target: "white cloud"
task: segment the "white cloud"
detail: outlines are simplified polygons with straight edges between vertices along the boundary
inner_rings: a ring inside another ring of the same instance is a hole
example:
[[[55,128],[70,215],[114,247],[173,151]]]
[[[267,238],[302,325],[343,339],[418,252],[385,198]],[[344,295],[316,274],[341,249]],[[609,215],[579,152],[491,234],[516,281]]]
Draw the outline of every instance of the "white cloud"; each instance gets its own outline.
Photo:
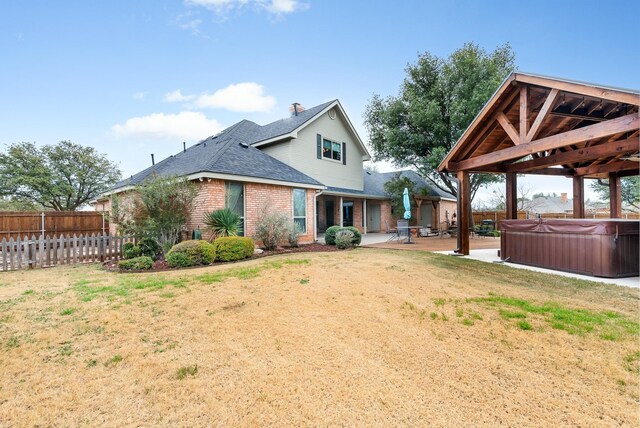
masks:
[[[244,83],[232,84],[225,88],[218,90],[212,94],[202,94],[196,99],[195,103],[198,107],[217,108],[221,108],[236,112],[268,112],[276,105],[276,99],[272,96],[268,96],[264,95],[264,87],[254,82],[242,82]]]
[[[174,91],[166,93],[164,96],[164,101],[167,102],[184,102],[189,101],[197,97],[195,96],[197,95],[184,95],[182,94],[180,89]]]
[[[220,15],[223,15],[236,9],[240,9],[246,6],[253,6],[258,10],[265,10],[274,15],[280,15],[292,13],[296,11],[308,8],[308,3],[302,3],[298,0],[185,0],[186,5],[205,7]]]
[[[154,113],[147,116],[136,117],[128,119],[124,124],[117,124],[112,127],[112,131],[119,137],[149,137],[163,139],[175,139],[197,141],[220,132],[223,128],[217,120],[207,118],[202,112],[186,112],[184,111],[177,114]]]
[[[145,98],[146,94],[146,92],[145,92],[139,91],[141,92],[136,92],[132,94],[132,98],[135,100],[141,100]]]

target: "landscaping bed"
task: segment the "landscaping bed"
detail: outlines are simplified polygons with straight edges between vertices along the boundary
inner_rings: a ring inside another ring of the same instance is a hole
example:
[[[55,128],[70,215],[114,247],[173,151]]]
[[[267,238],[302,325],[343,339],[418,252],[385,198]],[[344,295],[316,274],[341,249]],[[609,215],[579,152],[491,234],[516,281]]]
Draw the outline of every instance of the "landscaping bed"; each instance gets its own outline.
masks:
[[[344,251],[332,245],[326,245],[318,243],[314,243],[310,244],[304,244],[297,247],[279,247],[273,250],[262,250],[262,253],[256,254],[246,260],[258,259],[271,256],[282,254],[313,252],[327,252]],[[175,269],[178,268],[171,268],[165,259],[161,259],[155,261],[151,270],[150,270],[144,272],[163,271]],[[111,260],[103,263],[104,268],[109,271],[120,271],[117,260]],[[226,262],[215,262],[216,265],[221,264]]]

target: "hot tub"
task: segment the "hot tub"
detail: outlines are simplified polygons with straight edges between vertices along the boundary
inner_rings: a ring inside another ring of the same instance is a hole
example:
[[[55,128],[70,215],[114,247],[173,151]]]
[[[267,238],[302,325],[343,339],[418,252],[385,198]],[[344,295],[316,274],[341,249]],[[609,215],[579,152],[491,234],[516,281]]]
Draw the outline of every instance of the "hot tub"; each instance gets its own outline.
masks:
[[[504,220],[499,223],[501,234],[501,258],[506,261],[540,267],[588,275],[613,278],[638,276],[640,268],[640,222],[636,220],[625,220],[611,219],[601,220],[579,219],[533,219],[531,220]]]

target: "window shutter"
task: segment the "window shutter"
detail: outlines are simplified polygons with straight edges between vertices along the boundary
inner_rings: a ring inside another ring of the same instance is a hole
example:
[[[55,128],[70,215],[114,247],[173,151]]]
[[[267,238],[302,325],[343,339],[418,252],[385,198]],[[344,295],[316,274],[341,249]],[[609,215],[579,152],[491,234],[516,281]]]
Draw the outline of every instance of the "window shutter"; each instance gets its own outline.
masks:
[[[342,144],[342,161],[343,165],[346,165],[346,144],[344,141]]]
[[[317,134],[317,159],[322,159],[322,138],[320,134]]]

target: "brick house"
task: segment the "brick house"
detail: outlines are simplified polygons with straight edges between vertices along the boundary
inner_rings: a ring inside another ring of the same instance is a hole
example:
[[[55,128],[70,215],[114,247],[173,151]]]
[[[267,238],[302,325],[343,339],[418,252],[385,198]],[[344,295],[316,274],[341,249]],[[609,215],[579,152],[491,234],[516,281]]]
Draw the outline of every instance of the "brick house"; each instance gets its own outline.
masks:
[[[362,163],[371,159],[370,155],[338,100],[334,100],[309,109],[293,103],[290,116],[263,126],[244,120],[118,183],[98,200],[97,209],[110,210],[110,195],[129,191],[153,175],[186,177],[198,186],[195,209],[187,226],[188,230],[201,229],[203,213],[226,207],[233,209],[243,218],[245,235],[254,236],[261,213],[267,208],[285,213],[304,230],[299,242],[308,243],[317,240],[317,235],[333,224],[358,227],[363,233],[385,231],[387,224],[393,224],[391,206],[383,184],[397,174],[407,176],[416,183],[416,188],[427,188],[429,197],[416,197],[419,207],[414,215],[423,226],[437,227],[445,215],[443,210],[454,213],[456,197],[429,186],[414,172],[381,173],[366,171]]]

